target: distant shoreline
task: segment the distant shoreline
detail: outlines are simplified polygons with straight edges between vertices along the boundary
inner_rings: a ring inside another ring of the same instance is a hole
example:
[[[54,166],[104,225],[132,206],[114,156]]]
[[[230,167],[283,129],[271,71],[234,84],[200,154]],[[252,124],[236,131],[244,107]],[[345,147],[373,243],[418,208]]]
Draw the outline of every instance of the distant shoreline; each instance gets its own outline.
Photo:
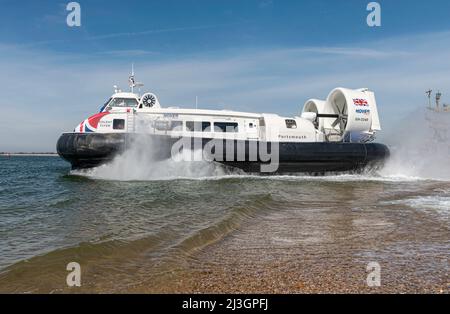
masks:
[[[49,152],[38,153],[32,152],[30,153],[26,152],[10,153],[4,152],[0,152],[0,156],[6,157],[19,156],[58,156],[58,154],[57,153]]]

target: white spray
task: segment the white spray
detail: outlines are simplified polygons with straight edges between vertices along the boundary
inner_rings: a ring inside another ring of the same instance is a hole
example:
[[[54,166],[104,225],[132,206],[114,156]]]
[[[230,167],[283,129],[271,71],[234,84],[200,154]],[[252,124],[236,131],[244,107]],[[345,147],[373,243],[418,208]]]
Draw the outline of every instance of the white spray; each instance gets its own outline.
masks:
[[[450,180],[450,112],[437,112],[424,108],[415,111],[404,120],[399,122],[383,140],[391,148],[391,156],[384,168],[382,169],[380,174],[386,176],[400,176],[415,177],[427,179]]]
[[[78,175],[84,175],[98,179],[127,181],[164,180],[184,178],[198,178],[222,176],[226,175],[240,173],[219,164],[206,161],[183,161],[183,158],[173,158],[169,157],[165,159],[158,157],[161,150],[158,143],[147,137],[137,137],[123,153],[115,157],[110,163],[92,169],[72,171],[72,173]],[[200,149],[189,153],[202,155],[202,150]],[[184,151],[179,154],[188,154],[189,152]]]

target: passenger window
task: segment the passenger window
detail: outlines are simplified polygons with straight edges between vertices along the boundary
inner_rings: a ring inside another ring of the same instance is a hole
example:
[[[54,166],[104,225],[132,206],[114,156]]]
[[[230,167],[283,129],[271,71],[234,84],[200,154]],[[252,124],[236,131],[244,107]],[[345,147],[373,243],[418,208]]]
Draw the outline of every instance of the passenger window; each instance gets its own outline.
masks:
[[[211,131],[210,128],[211,125],[210,122],[202,122],[202,131]]]
[[[122,130],[125,128],[125,120],[123,119],[113,119],[113,129]]]
[[[163,131],[182,131],[182,126],[183,122],[181,121],[176,121],[160,120],[156,120],[154,121],[153,122],[153,126],[156,130]]]
[[[182,131],[183,127],[183,122],[181,121],[171,121],[171,125],[170,126],[171,130],[178,131]]]
[[[285,122],[286,123],[286,127],[291,129],[295,129],[297,128],[296,121],[292,119],[286,119]]]
[[[210,122],[191,121],[187,121],[186,124],[186,130],[191,132],[195,131],[198,132],[202,131],[205,132],[210,131],[209,129],[211,124],[210,123]]]
[[[169,130],[169,121],[159,121],[157,120],[153,122],[153,126],[156,130],[161,131],[165,131]]]
[[[232,122],[214,122],[214,131],[217,132],[238,132],[238,123]]]

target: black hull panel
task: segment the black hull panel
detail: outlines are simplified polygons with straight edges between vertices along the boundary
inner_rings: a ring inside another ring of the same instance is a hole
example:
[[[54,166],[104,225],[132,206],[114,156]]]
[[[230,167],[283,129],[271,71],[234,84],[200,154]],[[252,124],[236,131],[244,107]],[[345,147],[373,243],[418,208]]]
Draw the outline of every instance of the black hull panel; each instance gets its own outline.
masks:
[[[277,161],[278,167],[274,173],[294,173],[298,172],[313,173],[357,171],[368,166],[375,167],[382,165],[389,155],[389,150],[385,145],[376,143],[341,143],[335,142],[301,143],[280,142],[278,148],[279,152]],[[170,158],[172,145],[179,139],[167,136],[153,135],[139,135],[127,133],[112,133],[108,134],[96,133],[63,133],[57,143],[57,152],[64,159],[71,163],[73,169],[94,167],[109,162],[118,154],[124,152],[131,143],[138,137],[150,138],[153,146],[158,148],[153,158],[165,159]],[[239,168],[250,173],[261,172],[261,164],[269,164],[259,154],[256,158],[249,153],[249,141],[234,141],[234,156],[233,161],[222,161],[231,159],[224,156],[216,161],[232,167]],[[245,156],[242,161],[238,161],[236,149],[238,145],[245,148]],[[275,148],[271,143],[267,143],[269,153]],[[202,147],[211,139],[203,139],[201,143]],[[224,147],[231,144],[223,142]]]
[[[122,134],[80,133],[63,133],[57,141],[57,152],[62,158],[71,163],[73,169],[94,167],[111,161],[117,154],[122,152],[125,150],[127,141],[127,134]]]

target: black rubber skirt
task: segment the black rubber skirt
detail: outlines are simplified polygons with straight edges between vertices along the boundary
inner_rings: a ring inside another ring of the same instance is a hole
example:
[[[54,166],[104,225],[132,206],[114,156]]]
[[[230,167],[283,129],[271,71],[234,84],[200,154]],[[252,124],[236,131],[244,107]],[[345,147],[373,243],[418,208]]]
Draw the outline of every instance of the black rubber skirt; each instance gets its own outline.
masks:
[[[258,172],[277,173],[317,173],[357,171],[369,167],[380,167],[389,156],[389,149],[385,145],[377,143],[345,143],[335,142],[301,143],[281,142],[277,144],[271,143],[258,143],[246,141],[229,141],[205,139],[196,140],[185,137],[184,141],[191,142],[193,148],[199,141],[202,148],[211,144],[211,141],[222,142],[220,153],[214,149],[209,150],[208,160],[214,161],[252,173]],[[113,158],[129,149],[141,150],[144,155],[149,153],[149,160],[171,158],[174,144],[181,139],[162,135],[140,135],[129,133],[63,133],[57,141],[57,151],[60,156],[71,164],[74,169],[95,167],[110,162]]]

